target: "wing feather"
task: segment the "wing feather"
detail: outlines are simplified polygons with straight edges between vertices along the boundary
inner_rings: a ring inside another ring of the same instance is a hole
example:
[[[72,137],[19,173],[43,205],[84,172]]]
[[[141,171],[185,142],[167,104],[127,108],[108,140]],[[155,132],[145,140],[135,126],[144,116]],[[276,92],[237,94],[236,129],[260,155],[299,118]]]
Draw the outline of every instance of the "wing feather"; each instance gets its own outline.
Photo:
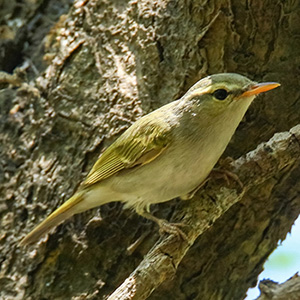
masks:
[[[82,187],[86,187],[99,182],[125,169],[133,168],[138,165],[143,165],[152,161],[158,157],[170,143],[171,131],[171,127],[167,121],[163,121],[159,118],[152,120],[146,116],[135,123],[120,136],[99,158],[88,175],[86,179],[82,184]]]

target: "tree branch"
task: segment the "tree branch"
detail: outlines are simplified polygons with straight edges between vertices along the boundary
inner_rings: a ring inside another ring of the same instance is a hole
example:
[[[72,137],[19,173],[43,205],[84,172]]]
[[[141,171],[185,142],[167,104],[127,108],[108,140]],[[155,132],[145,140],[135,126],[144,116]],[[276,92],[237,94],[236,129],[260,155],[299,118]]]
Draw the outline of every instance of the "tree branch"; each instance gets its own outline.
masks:
[[[244,192],[239,194],[235,188],[228,188],[217,182],[210,182],[206,188],[201,191],[190,201],[186,202],[177,214],[176,219],[181,219],[181,222],[188,225],[184,228],[188,237],[188,241],[184,241],[173,235],[163,236],[154,246],[144,258],[142,262],[114,293],[110,295],[109,300],[113,300],[146,299],[162,282],[172,279],[176,272],[178,266],[181,261],[198,236],[212,226],[216,220],[228,210],[233,205],[242,199],[243,195],[251,188],[273,177],[282,171],[289,169],[296,165],[299,161],[300,155],[300,125],[296,125],[289,132],[277,133],[267,142],[261,144],[254,150],[231,163],[231,171],[238,175],[244,185]]]
[[[261,295],[256,299],[259,300],[295,300],[300,299],[300,278],[297,273],[295,275],[282,284],[277,284],[279,283],[269,280],[264,280],[259,283],[259,288],[261,292]]]

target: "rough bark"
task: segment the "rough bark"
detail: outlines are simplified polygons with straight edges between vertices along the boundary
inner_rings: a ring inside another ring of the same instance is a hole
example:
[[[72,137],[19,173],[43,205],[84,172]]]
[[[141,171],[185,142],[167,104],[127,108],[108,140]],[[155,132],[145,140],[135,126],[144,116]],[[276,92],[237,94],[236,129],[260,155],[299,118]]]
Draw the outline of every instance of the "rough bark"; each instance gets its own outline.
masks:
[[[1,46],[0,65],[2,70],[11,72],[17,65],[21,68],[13,75],[1,74],[0,107],[1,111],[0,130],[0,219],[0,298],[9,299],[101,299],[107,297],[162,243],[173,247],[176,252],[169,257],[165,255],[160,267],[167,263],[169,267],[154,274],[152,280],[159,283],[152,286],[150,299],[243,299],[248,288],[254,286],[268,256],[285,237],[299,213],[299,146],[295,131],[300,118],[299,83],[300,42],[298,34],[300,5],[299,1],[163,1],[75,1],[67,15],[57,16],[68,11],[68,2],[51,1],[27,2],[17,9],[17,3],[11,2],[0,15],[4,25]],[[37,245],[27,249],[16,247],[19,239],[73,193],[102,150],[140,116],[180,96],[195,82],[202,77],[216,72],[236,72],[258,81],[277,81],[282,84],[281,88],[262,96],[254,102],[230,144],[224,156],[242,157],[231,164],[236,169],[247,189],[243,197],[239,197],[238,188],[234,186],[219,188],[224,182],[211,182],[192,201],[182,202],[175,200],[152,207],[156,215],[171,220],[186,220],[192,233],[191,245],[181,243],[170,237],[160,238],[155,225],[146,221],[129,211],[123,211],[120,204],[113,203],[77,216],[59,227],[54,233]],[[269,159],[267,164],[261,164],[252,154],[259,151]],[[282,158],[274,149],[280,148],[286,146]],[[56,23],[49,31],[49,14]],[[195,217],[198,210],[207,213],[200,219]],[[49,65],[43,72],[42,54]],[[274,141],[267,147],[257,145],[269,141]],[[270,139],[276,132],[283,132],[274,139]],[[8,22],[20,18],[23,22]]]

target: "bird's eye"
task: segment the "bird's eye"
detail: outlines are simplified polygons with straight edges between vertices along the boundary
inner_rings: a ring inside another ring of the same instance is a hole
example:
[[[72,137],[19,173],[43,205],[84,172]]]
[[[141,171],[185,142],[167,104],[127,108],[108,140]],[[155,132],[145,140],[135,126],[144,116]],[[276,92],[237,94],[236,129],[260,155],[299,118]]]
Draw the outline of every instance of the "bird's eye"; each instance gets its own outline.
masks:
[[[218,89],[213,92],[213,96],[218,100],[225,100],[227,98],[228,94],[228,92],[224,89]]]

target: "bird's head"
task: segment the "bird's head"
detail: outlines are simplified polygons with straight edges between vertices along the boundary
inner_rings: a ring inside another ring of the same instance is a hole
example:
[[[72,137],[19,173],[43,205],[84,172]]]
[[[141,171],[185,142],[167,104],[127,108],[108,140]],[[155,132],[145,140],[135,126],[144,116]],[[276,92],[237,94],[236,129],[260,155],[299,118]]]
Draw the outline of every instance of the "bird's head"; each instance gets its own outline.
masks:
[[[204,111],[210,115],[219,115],[225,113],[229,114],[231,113],[239,113],[243,115],[251,103],[258,94],[265,92],[280,86],[280,84],[273,82],[257,83],[241,75],[233,73],[222,73],[209,76],[199,81],[190,88],[183,98],[185,101],[190,100],[200,107],[202,112]]]

